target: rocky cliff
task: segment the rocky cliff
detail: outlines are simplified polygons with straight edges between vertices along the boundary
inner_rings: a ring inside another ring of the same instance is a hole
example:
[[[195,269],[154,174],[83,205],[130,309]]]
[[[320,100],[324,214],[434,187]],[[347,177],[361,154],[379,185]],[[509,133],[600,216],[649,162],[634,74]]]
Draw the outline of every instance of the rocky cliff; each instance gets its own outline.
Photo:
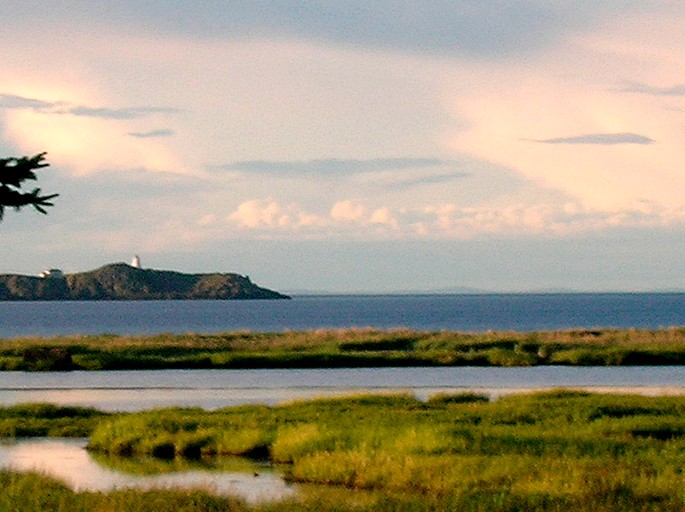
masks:
[[[136,268],[123,263],[117,263],[104,266],[92,271],[45,278],[29,276],[5,274],[0,276],[0,300],[173,300],[196,299],[288,299],[289,297],[274,291],[257,286],[247,277],[232,273],[188,274],[178,272]]]

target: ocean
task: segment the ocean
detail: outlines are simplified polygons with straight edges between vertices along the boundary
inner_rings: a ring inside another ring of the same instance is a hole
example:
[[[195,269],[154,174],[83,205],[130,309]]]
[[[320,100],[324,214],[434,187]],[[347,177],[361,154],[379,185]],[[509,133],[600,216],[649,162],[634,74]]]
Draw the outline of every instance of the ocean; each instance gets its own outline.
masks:
[[[451,330],[473,332],[492,330],[530,331],[541,330],[612,328],[654,329],[685,325],[685,293],[575,293],[567,294],[350,295],[296,296],[291,300],[227,301],[122,301],[0,302],[0,338],[86,334],[119,334],[134,335],[168,333],[211,333],[244,330],[263,332],[279,332],[288,330],[330,329],[360,327],[370,327],[382,329],[407,328],[422,330]]]

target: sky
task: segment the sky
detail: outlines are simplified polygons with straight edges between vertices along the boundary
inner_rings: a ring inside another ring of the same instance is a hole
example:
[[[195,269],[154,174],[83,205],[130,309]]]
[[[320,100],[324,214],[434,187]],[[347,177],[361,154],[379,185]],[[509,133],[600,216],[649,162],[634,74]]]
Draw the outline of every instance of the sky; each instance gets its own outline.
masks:
[[[139,255],[144,267],[192,272],[237,272],[264,286],[288,292],[378,293],[470,290],[501,291],[642,291],[685,290],[685,2],[674,0],[374,0],[99,1],[2,0],[0,11],[3,27],[0,54],[0,157],[31,155],[46,151],[50,167],[40,171],[37,185],[46,193],[61,193],[47,217],[31,210],[7,211],[0,225],[0,273],[36,274],[48,267],[76,273]]]

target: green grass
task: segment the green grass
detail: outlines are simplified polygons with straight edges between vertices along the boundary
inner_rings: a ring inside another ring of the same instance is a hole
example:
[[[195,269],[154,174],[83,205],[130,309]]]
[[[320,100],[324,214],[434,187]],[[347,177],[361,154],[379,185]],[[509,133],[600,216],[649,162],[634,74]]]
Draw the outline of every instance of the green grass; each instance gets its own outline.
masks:
[[[207,510],[314,510],[401,511],[438,510],[509,511],[611,511],[618,510],[668,511],[685,509],[685,397],[651,397],[627,395],[607,395],[559,390],[550,392],[510,396],[493,401],[477,394],[437,395],[424,402],[407,395],[364,395],[296,402],[273,407],[251,405],[208,411],[197,408],[174,408],[108,415],[88,409],[35,405],[0,408],[0,420],[18,419],[26,425],[44,423],[42,428],[27,428],[22,435],[63,435],[71,431],[90,435],[89,448],[101,463],[126,472],[155,473],[222,463],[214,455],[242,455],[271,461],[293,482],[324,484],[303,489],[296,498],[281,503],[253,505],[201,491],[155,491],[123,490],[106,493],[74,492],[47,478],[0,471],[0,512],[7,510],[172,510],[176,511]],[[50,421],[61,427],[49,429]]]
[[[34,474],[19,474],[7,472],[0,472],[0,512],[113,512],[117,511],[138,512],[148,512],[244,511],[250,509],[240,501],[218,497],[202,491],[185,491],[153,490],[149,491],[121,490],[108,493],[74,492],[54,480]]]
[[[238,499],[218,496],[202,490],[117,490],[106,493],[88,492],[74,492],[58,482],[40,475],[0,472],[0,512],[202,512],[245,512],[249,511],[272,512],[298,512],[302,511],[321,512],[408,512],[431,511],[508,512],[537,512],[550,511],[599,512],[632,511],[670,512],[682,510],[682,500],[668,501],[647,496],[642,500],[636,500],[633,492],[604,480],[588,483],[588,491],[582,496],[567,495],[552,499],[544,493],[533,493],[524,496],[514,491],[493,491],[481,488],[474,488],[462,494],[449,496],[386,493],[376,492],[351,493],[319,488],[305,489],[298,498],[276,503],[249,505]],[[612,498],[605,498],[607,486],[611,488]]]
[[[0,370],[44,371],[49,370],[98,370],[188,368],[295,368],[328,367],[429,366],[465,366],[598,365],[685,365],[685,327],[655,330],[579,330],[523,333],[509,332],[466,333],[443,331],[437,332],[402,330],[351,329],[272,333],[237,332],[218,334],[161,335],[132,337],[111,335],[44,338],[0,339]]]
[[[89,441],[91,450],[120,454],[146,454],[161,457],[207,457],[218,453],[267,457],[283,466],[289,480],[380,492],[408,504],[412,495],[441,504],[454,503],[475,510],[679,510],[685,508],[685,399],[681,397],[647,397],[558,392],[513,396],[490,402],[477,395],[440,396],[424,403],[405,395],[352,397],[301,402],[271,408],[247,406],[210,412],[193,409],[168,409],[121,416],[102,421]]]
[[[7,407],[0,407],[0,438],[29,437],[85,437],[89,435],[99,420],[108,416],[109,414],[92,409],[79,407],[59,406],[48,404],[21,404]]]

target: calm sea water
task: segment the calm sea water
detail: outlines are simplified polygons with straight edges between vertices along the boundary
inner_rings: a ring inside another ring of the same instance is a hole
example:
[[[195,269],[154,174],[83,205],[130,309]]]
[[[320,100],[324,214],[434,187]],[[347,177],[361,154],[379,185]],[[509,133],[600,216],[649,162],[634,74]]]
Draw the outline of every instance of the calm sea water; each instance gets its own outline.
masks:
[[[43,302],[0,302],[0,337],[14,337],[34,335],[48,336],[72,334],[140,334],[202,332],[208,333],[238,330],[271,331],[358,327],[392,328],[403,327],[425,330],[458,330],[465,331],[510,330],[523,331],[602,327],[633,328],[655,328],[685,325],[685,293],[656,293],[608,294],[515,294],[445,295],[330,296],[300,296],[288,301],[189,301]]]

